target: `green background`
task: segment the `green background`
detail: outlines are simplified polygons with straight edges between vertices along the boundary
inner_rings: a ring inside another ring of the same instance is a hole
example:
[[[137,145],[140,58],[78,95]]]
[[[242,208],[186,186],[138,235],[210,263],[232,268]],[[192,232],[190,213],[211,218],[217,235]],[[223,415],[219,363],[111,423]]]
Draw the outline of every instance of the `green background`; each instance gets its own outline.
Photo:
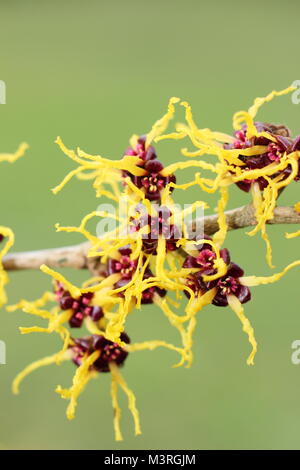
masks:
[[[84,214],[96,208],[98,203],[88,183],[73,181],[56,197],[49,191],[73,166],[54,144],[55,137],[60,134],[69,147],[79,146],[89,152],[119,158],[131,134],[147,132],[154,121],[163,114],[169,97],[174,95],[191,101],[199,126],[231,132],[231,118],[234,111],[247,108],[256,96],[263,96],[273,89],[282,89],[300,77],[299,62],[299,1],[276,2],[166,1],[0,1],[0,78],[7,83],[7,104],[0,106],[1,151],[14,150],[19,142],[26,140],[31,144],[27,156],[13,166],[3,163],[1,167],[1,223],[12,227],[16,234],[15,250],[27,250],[71,244],[82,240],[80,236],[55,233],[54,223],[77,224]],[[76,421],[68,422],[65,417],[66,402],[53,392],[57,384],[69,386],[74,369],[71,364],[46,368],[35,373],[24,382],[21,396],[11,396],[10,385],[15,374],[29,362],[55,352],[59,346],[56,336],[37,335],[20,336],[17,327],[34,325],[35,320],[20,312],[9,314],[1,310],[0,337],[7,345],[7,365],[0,367],[0,448],[8,449],[209,449],[300,448],[300,367],[291,364],[291,341],[300,338],[299,270],[295,269],[276,285],[253,288],[253,299],[245,308],[255,328],[259,347],[255,367],[247,367],[245,360],[249,352],[249,345],[238,320],[230,310],[208,307],[199,316],[194,348],[195,360],[191,369],[171,369],[177,357],[165,350],[132,354],[123,370],[129,385],[135,390],[142,419],[143,435],[135,438],[125,399],[122,398],[124,443],[114,443],[108,374],[92,382],[80,400]],[[239,231],[229,234],[226,244],[235,261],[242,265],[248,274],[269,275],[263,244],[259,237],[251,238]],[[133,341],[155,338],[177,341],[177,337],[161,314],[152,307],[147,307],[131,317],[127,328]],[[9,288],[10,303],[22,297],[33,299],[49,288],[49,278],[40,272],[12,272]],[[262,120],[285,123],[298,134],[300,105],[293,105],[289,96],[278,99],[264,108],[259,115]],[[287,227],[269,227],[276,268],[281,269],[289,262],[300,257],[299,239],[285,240],[283,235]],[[180,145],[158,144],[159,157],[166,163],[180,158]],[[216,199],[195,190],[188,193],[178,192],[176,201],[185,203],[206,197],[213,211]],[[293,183],[279,203],[286,204],[298,201],[299,186]],[[247,201],[247,196],[233,187],[230,206],[234,207]],[[69,271],[65,272],[75,283],[83,280],[87,274]]]

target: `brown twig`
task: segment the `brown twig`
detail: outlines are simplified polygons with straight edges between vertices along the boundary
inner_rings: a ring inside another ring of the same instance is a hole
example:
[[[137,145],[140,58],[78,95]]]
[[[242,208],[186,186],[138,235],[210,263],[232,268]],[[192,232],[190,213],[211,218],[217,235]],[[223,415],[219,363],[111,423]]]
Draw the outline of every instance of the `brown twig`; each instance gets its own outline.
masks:
[[[27,252],[11,253],[3,257],[3,265],[6,271],[30,269],[38,269],[42,264],[46,264],[52,268],[58,268],[69,267],[77,269],[88,269],[94,274],[100,275],[101,269],[101,265],[98,258],[88,258],[87,255],[90,244],[88,241],[80,244],[68,247],[56,248]],[[225,212],[229,231],[256,225],[256,223],[253,206],[247,205]],[[267,223],[271,224],[300,224],[300,214],[295,211],[292,207],[276,207],[274,213],[274,218]],[[218,229],[218,218],[216,214],[203,217],[204,227],[204,232],[208,235],[214,234]],[[188,227],[188,232],[195,231],[195,222]]]
[[[56,248],[25,252],[11,253],[5,256],[3,260],[3,265],[6,271],[16,270],[33,269],[38,269],[42,264],[46,264],[50,267],[58,268],[63,267],[69,267],[79,269],[83,269],[87,268],[87,259],[86,254],[90,243],[86,242],[73,246]]]

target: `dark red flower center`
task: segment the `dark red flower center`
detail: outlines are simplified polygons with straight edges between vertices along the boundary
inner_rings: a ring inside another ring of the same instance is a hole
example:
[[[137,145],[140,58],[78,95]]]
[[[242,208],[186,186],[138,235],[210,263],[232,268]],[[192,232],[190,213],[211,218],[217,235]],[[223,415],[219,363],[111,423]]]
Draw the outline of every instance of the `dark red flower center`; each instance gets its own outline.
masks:
[[[151,174],[153,175],[143,177],[142,180],[142,184],[145,189],[150,193],[155,193],[163,189],[165,185],[165,179],[159,176],[159,175]]]
[[[268,157],[271,161],[279,161],[283,153],[281,146],[279,144],[272,142],[268,145],[267,153]]]
[[[56,288],[55,290],[56,298],[62,310],[72,310],[73,312],[70,318],[69,323],[71,327],[78,328],[82,326],[83,321],[85,317],[91,317],[93,321],[98,322],[103,316],[103,311],[101,307],[91,305],[91,302],[94,296],[94,294],[90,292],[83,294],[77,299],[73,298],[70,294],[64,287],[61,283],[56,283]]]
[[[137,260],[131,260],[129,256],[121,256],[121,258],[114,263],[114,272],[116,273],[120,272],[123,278],[130,278],[135,270],[137,266]]]
[[[99,358],[94,363],[91,369],[101,372],[109,372],[109,362],[115,362],[119,367],[123,364],[128,354],[118,343],[112,342],[100,335],[94,335],[89,337],[73,339],[75,344],[70,347],[73,353],[73,361],[77,366],[81,366],[84,355],[90,355],[96,351],[99,351]],[[130,344],[130,339],[124,331],[119,338],[126,344]]]
[[[250,142],[246,140],[246,131],[242,130],[239,130],[235,132],[235,138],[236,138],[233,143],[233,148],[236,149],[241,149],[249,147],[250,143]]]
[[[216,259],[216,255],[212,250],[208,249],[203,249],[198,255],[196,259],[197,264],[206,269],[212,267],[215,259]]]
[[[231,276],[229,276],[224,279],[219,280],[217,284],[218,288],[219,288],[222,295],[226,296],[232,294],[233,294],[238,290],[239,284],[238,280],[235,278]]]

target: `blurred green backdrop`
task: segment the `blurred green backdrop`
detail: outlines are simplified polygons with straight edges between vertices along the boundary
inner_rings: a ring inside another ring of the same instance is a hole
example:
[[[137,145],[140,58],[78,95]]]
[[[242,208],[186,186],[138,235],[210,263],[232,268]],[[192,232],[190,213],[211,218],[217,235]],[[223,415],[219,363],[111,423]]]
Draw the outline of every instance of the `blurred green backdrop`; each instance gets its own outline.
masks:
[[[110,1],[32,1],[0,0],[0,79],[7,83],[7,105],[0,105],[1,151],[14,150],[23,139],[31,144],[26,157],[13,166],[1,164],[1,223],[12,227],[16,234],[15,250],[28,250],[81,242],[80,236],[55,233],[54,223],[77,224],[83,215],[98,206],[88,183],[74,181],[60,194],[54,197],[49,190],[73,166],[54,144],[55,137],[60,134],[69,147],[80,145],[86,151],[119,158],[132,132],[144,133],[164,111],[168,98],[173,95],[189,100],[200,125],[231,132],[231,117],[234,111],[248,107],[255,97],[287,86],[299,77],[299,1],[254,1],[249,4],[233,1]],[[238,321],[229,309],[208,308],[200,315],[195,340],[195,360],[192,369],[171,369],[176,357],[162,350],[131,355],[124,369],[124,375],[136,393],[142,420],[143,436],[133,438],[131,419],[122,398],[124,443],[114,443],[108,375],[92,382],[80,400],[76,421],[68,422],[65,417],[66,403],[53,392],[57,384],[69,386],[74,368],[70,365],[46,368],[35,373],[23,384],[22,393],[17,397],[11,396],[10,385],[15,374],[29,362],[56,351],[59,344],[56,337],[42,335],[20,336],[17,327],[33,325],[34,319],[20,312],[9,314],[1,312],[0,338],[7,343],[7,366],[0,366],[0,449],[157,449],[300,448],[300,366],[291,365],[291,342],[300,337],[299,271],[293,270],[277,285],[253,288],[253,301],[245,308],[256,330],[259,347],[255,368],[245,366],[249,345]],[[240,231],[228,235],[227,244],[237,262],[244,266],[247,274],[269,274],[264,257],[264,246],[259,238],[249,238]],[[128,330],[134,341],[150,338],[178,339],[160,313],[148,306],[130,319]],[[38,272],[12,273],[9,287],[10,303],[22,297],[34,298],[50,286],[48,277]],[[260,113],[261,120],[287,123],[295,133],[299,131],[300,106],[293,105],[288,95],[268,105]],[[287,241],[283,236],[286,227],[269,227],[274,250],[277,270],[300,256],[299,239]],[[160,158],[167,163],[179,158],[179,146],[164,144],[158,146]],[[299,186],[294,184],[281,198],[281,204],[299,201]],[[233,188],[231,207],[244,203],[247,197]],[[191,202],[195,196],[195,191],[177,194],[177,202]],[[67,271],[74,283],[83,280],[86,273]],[[216,199],[209,198],[212,210]]]

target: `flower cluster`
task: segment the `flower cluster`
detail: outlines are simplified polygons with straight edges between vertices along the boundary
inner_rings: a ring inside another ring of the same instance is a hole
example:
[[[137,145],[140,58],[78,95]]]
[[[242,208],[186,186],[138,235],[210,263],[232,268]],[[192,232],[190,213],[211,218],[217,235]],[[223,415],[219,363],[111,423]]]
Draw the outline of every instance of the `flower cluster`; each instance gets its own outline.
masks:
[[[183,189],[192,185],[199,185],[204,191],[212,193],[219,190],[221,194],[218,209],[223,213],[228,201],[228,188],[234,183],[243,191],[251,193],[257,224],[247,235],[253,236],[260,231],[267,248],[267,262],[272,268],[272,250],[266,230],[266,222],[273,218],[277,199],[281,192],[293,181],[299,181],[299,165],[300,137],[292,138],[289,129],[283,125],[277,125],[254,121],[258,111],[263,104],[271,101],[274,97],[284,95],[294,90],[293,86],[278,92],[274,91],[265,97],[256,99],[248,111],[237,112],[233,117],[234,136],[232,136],[205,128],[199,128],[194,121],[190,105],[186,102],[181,103],[186,111],[186,124],[177,124],[175,133],[160,136],[158,140],[171,138],[180,139],[188,137],[197,150],[192,152],[185,149],[181,152],[188,157],[201,157],[207,155],[213,155],[217,157],[217,164],[209,166],[205,160],[198,160],[197,164],[214,173],[217,177],[206,179],[198,177],[187,185],[182,185]],[[222,241],[224,241],[227,228],[223,228]]]
[[[192,347],[198,312],[207,306],[230,307],[236,315],[249,339],[251,350],[247,363],[253,365],[257,347],[254,331],[244,311],[244,305],[251,300],[250,287],[276,282],[292,268],[299,265],[300,261],[294,261],[280,272],[265,277],[245,276],[242,268],[232,260],[229,251],[224,246],[228,230],[225,210],[228,205],[230,186],[236,185],[246,192],[251,192],[257,223],[249,235],[260,232],[267,245],[267,261],[272,267],[272,252],[266,229],[267,220],[272,219],[278,195],[290,183],[299,179],[300,138],[292,139],[287,127],[253,121],[260,106],[274,97],[286,94],[291,88],[256,99],[250,110],[236,113],[234,117],[234,136],[198,127],[194,121],[190,105],[172,97],[166,113],[145,136],[133,136],[127,149],[121,159],[113,160],[97,155],[90,155],[79,148],[75,151],[67,148],[59,137],[56,141],[62,151],[78,165],[52,190],[56,194],[75,176],[82,180],[92,180],[98,198],[104,196],[117,203],[126,202],[125,209],[115,214],[99,210],[86,215],[78,227],[56,226],[57,231],[81,233],[89,242],[88,256],[98,260],[96,274],[80,287],[75,286],[61,274],[44,265],[40,269],[53,278],[54,292],[47,292],[38,300],[31,302],[23,300],[8,310],[22,309],[49,322],[47,327],[20,328],[22,333],[39,332],[56,332],[62,339],[62,350],[52,356],[36,361],[19,374],[14,383],[14,391],[18,392],[20,382],[31,372],[41,366],[71,360],[77,368],[70,389],[56,388],[59,394],[70,401],[67,411],[68,419],[74,418],[78,398],[89,379],[110,371],[112,379],[112,402],[114,410],[114,425],[116,438],[121,440],[120,421],[120,410],[117,399],[118,385],[127,394],[129,406],[134,419],[136,435],[140,433],[139,415],[135,405],[135,397],[120,374],[120,368],[130,352],[163,347],[176,351],[181,356],[177,366],[191,366],[193,358]],[[181,344],[177,347],[162,340],[151,340],[140,343],[131,343],[125,331],[128,315],[139,311],[144,304],[155,304],[178,332]],[[205,196],[216,192],[220,195],[217,207],[217,227],[192,235],[184,218],[193,214],[199,208],[209,208]],[[153,143],[164,139],[187,139],[196,147],[195,151],[182,150],[182,154],[189,158],[166,166],[159,161]],[[174,202],[174,189],[187,189],[195,186],[199,194],[188,208],[179,211]],[[97,237],[88,228],[89,222],[95,218],[100,221],[104,218],[118,222],[107,232]],[[185,108],[185,123],[176,125],[174,132],[165,133],[179,103]],[[175,173],[186,168],[197,169],[193,180],[182,184],[177,184]],[[74,333],[84,329],[89,333],[75,337]],[[54,305],[48,309],[43,308],[51,301]],[[204,157],[213,158],[217,161],[208,161]]]
[[[225,274],[213,280],[208,281],[204,281],[203,276],[207,276],[216,274],[216,270],[213,265],[216,259],[216,254],[209,243],[204,242],[200,245],[196,245],[197,256],[188,255],[184,262],[183,267],[197,269],[187,280],[188,285],[198,296],[212,289],[216,289],[216,294],[212,301],[215,306],[228,306],[228,296],[235,295],[241,303],[245,303],[251,299],[251,294],[249,288],[241,283],[240,278],[244,275],[244,271],[236,264],[231,261],[229,251],[225,248],[220,250],[220,258],[224,261],[225,267]],[[212,241],[210,237],[206,237],[205,240]]]
[[[247,126],[245,125],[239,130],[234,133],[235,140],[230,144],[224,144],[224,149],[244,149],[259,146],[265,146],[265,152],[260,154],[250,156],[250,157],[240,155],[239,158],[244,164],[243,169],[247,171],[252,170],[265,168],[275,162],[279,162],[285,154],[287,155],[292,153],[300,148],[299,143],[299,137],[296,139],[291,139],[289,129],[284,126],[277,126],[259,122],[254,123],[257,132],[264,135],[259,137],[254,136],[247,140]],[[249,192],[253,184],[257,184],[262,192],[268,185],[268,180],[262,175],[255,179],[246,179],[236,183],[238,187],[244,191]],[[283,179],[291,173],[291,167],[289,164],[282,172]],[[269,178],[273,179],[280,174],[280,170],[279,173],[271,174]],[[298,173],[294,178],[298,180]]]

